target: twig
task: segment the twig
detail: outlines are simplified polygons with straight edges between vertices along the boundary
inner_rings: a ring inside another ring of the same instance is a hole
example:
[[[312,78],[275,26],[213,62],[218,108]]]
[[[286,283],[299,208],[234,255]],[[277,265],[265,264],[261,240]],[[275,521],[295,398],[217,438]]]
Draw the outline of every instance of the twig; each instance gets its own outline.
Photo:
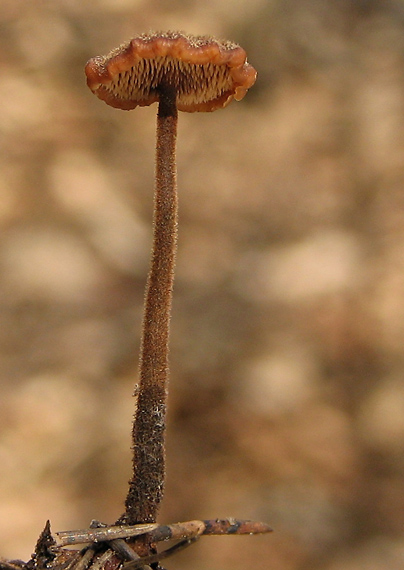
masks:
[[[20,570],[24,567],[26,563],[22,561],[18,560],[7,560],[0,558],[0,570]]]
[[[248,520],[240,520],[232,518],[226,518],[228,519],[204,520],[205,529],[203,533],[205,535],[248,535],[263,534],[272,532],[272,529],[265,523]]]
[[[90,564],[95,554],[96,550],[97,549],[93,546],[88,547],[77,560],[77,563],[75,560],[74,564],[70,564],[68,568],[71,570],[86,570]]]
[[[96,543],[99,542],[107,542],[116,539],[128,538],[138,536],[152,531],[160,526],[155,523],[151,524],[143,524],[132,526],[107,526],[99,528],[93,528],[78,530],[55,532],[58,540],[57,545],[62,547],[65,546],[77,544],[84,544],[90,542]]]
[[[180,523],[176,523],[168,525],[161,525],[149,534],[150,540],[153,543],[161,542],[169,540],[181,540],[191,538],[203,534],[205,529],[204,521],[194,520]]]
[[[123,570],[135,570],[142,567],[146,564],[152,564],[158,562],[163,559],[167,558],[186,548],[191,545],[199,539],[200,535],[198,535],[191,538],[188,538],[179,542],[173,546],[161,552],[157,553],[141,558],[137,561],[133,561],[123,565]]]
[[[273,530],[265,523],[247,520],[240,520],[233,518],[226,519],[196,520],[164,525],[160,525],[156,523],[130,526],[104,526],[100,528],[93,528],[78,530],[56,532],[58,547],[90,543],[112,542],[118,539],[126,539],[147,534],[151,542],[159,542],[167,540],[180,540],[198,535],[241,535],[264,534]]]
[[[91,566],[91,570],[100,570],[107,567],[106,565],[111,558],[115,555],[113,551],[114,550],[109,549],[106,551],[98,558],[96,560]]]

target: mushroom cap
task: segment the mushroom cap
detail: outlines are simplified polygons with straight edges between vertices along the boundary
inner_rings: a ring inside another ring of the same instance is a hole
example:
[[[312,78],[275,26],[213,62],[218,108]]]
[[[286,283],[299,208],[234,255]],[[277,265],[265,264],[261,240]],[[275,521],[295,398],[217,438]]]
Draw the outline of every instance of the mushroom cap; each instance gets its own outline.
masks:
[[[85,69],[88,87],[101,99],[111,106],[125,110],[133,109],[138,106],[147,106],[159,100],[161,90],[165,87],[175,88],[177,109],[185,112],[212,111],[226,106],[233,98],[238,101],[244,97],[248,89],[256,82],[256,71],[246,60],[246,51],[236,44],[228,41],[220,41],[208,36],[192,36],[177,32],[143,34],[123,44],[105,56],[94,57],[87,62]]]

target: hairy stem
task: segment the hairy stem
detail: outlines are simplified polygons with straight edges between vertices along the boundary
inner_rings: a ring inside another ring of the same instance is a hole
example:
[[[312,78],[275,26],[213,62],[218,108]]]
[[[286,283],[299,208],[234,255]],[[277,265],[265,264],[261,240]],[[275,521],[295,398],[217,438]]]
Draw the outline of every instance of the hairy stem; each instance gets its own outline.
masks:
[[[140,360],[140,380],[137,393],[137,406],[133,426],[133,474],[125,504],[127,510],[120,520],[126,524],[154,522],[164,491],[165,467],[165,431],[167,388],[169,372],[168,360],[169,342],[169,332],[175,259],[177,243],[177,201],[176,160],[177,111],[174,91],[166,88],[161,90],[157,122],[156,177],[154,204],[154,236],[150,272],[147,280]]]

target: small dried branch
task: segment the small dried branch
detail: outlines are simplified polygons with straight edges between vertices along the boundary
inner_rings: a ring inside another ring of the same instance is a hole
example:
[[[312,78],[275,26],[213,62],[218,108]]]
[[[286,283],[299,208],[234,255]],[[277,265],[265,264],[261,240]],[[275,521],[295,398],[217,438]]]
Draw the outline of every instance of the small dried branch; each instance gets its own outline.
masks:
[[[119,557],[122,560],[130,561],[139,560],[140,556],[136,553],[134,551],[123,539],[114,539],[109,544],[111,547]]]
[[[108,567],[107,566],[107,565],[111,558],[115,556],[115,555],[112,549],[108,549],[100,556],[99,556],[91,566],[91,570],[100,570]]]
[[[193,520],[185,522],[166,525],[161,525],[150,533],[151,542],[156,543],[171,540],[181,540],[195,537],[203,534],[205,527],[204,522],[199,520]]]
[[[83,553],[76,558],[68,568],[71,570],[86,570],[90,565],[93,559],[97,549],[93,546],[90,547]]]
[[[227,519],[195,520],[165,525],[160,525],[156,523],[130,526],[104,526],[100,528],[93,528],[78,530],[56,532],[58,547],[83,544],[87,543],[114,542],[118,539],[127,539],[147,534],[151,542],[155,543],[170,540],[181,540],[203,535],[244,535],[261,534],[271,532],[271,528],[265,523],[247,520],[240,520],[232,518]]]
[[[157,528],[159,525],[155,523],[151,524],[143,524],[132,526],[107,526],[99,528],[92,528],[80,530],[65,531],[57,532],[57,545],[62,547],[70,545],[81,544],[92,542],[108,542],[117,539],[129,538],[148,533]]]
[[[8,560],[0,558],[0,570],[21,570],[26,564],[25,562],[18,560]]]
[[[139,568],[143,568],[145,564],[149,565],[158,562],[175,554],[191,545],[199,539],[199,535],[183,540],[169,548],[166,549],[161,552],[149,555],[141,558],[137,561],[133,561],[123,565],[123,570],[135,570]]]
[[[272,532],[272,529],[265,523],[248,520],[240,520],[232,518],[225,519],[207,520],[204,521],[205,528],[203,534],[206,535],[248,535],[263,534]]]

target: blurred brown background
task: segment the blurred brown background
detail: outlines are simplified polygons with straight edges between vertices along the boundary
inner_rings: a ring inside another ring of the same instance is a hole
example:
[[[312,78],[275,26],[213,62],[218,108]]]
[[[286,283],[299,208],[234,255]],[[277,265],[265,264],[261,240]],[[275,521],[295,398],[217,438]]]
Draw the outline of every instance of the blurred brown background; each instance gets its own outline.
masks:
[[[0,325],[0,555],[27,560],[48,517],[54,531],[86,527],[93,517],[111,523],[122,513],[130,470],[130,430],[144,288],[150,247],[156,106],[128,113],[109,108],[92,95],[85,85],[83,67],[88,58],[107,52],[127,38],[150,29],[177,29],[233,39],[245,47],[260,77],[244,100],[214,114],[180,115],[179,149],[180,237],[172,331],[167,487],[161,522],[230,516],[267,520],[275,529],[273,536],[206,538],[165,565],[178,570],[358,570],[398,570],[404,567],[404,379],[404,0],[163,0],[3,0],[0,6]]]

